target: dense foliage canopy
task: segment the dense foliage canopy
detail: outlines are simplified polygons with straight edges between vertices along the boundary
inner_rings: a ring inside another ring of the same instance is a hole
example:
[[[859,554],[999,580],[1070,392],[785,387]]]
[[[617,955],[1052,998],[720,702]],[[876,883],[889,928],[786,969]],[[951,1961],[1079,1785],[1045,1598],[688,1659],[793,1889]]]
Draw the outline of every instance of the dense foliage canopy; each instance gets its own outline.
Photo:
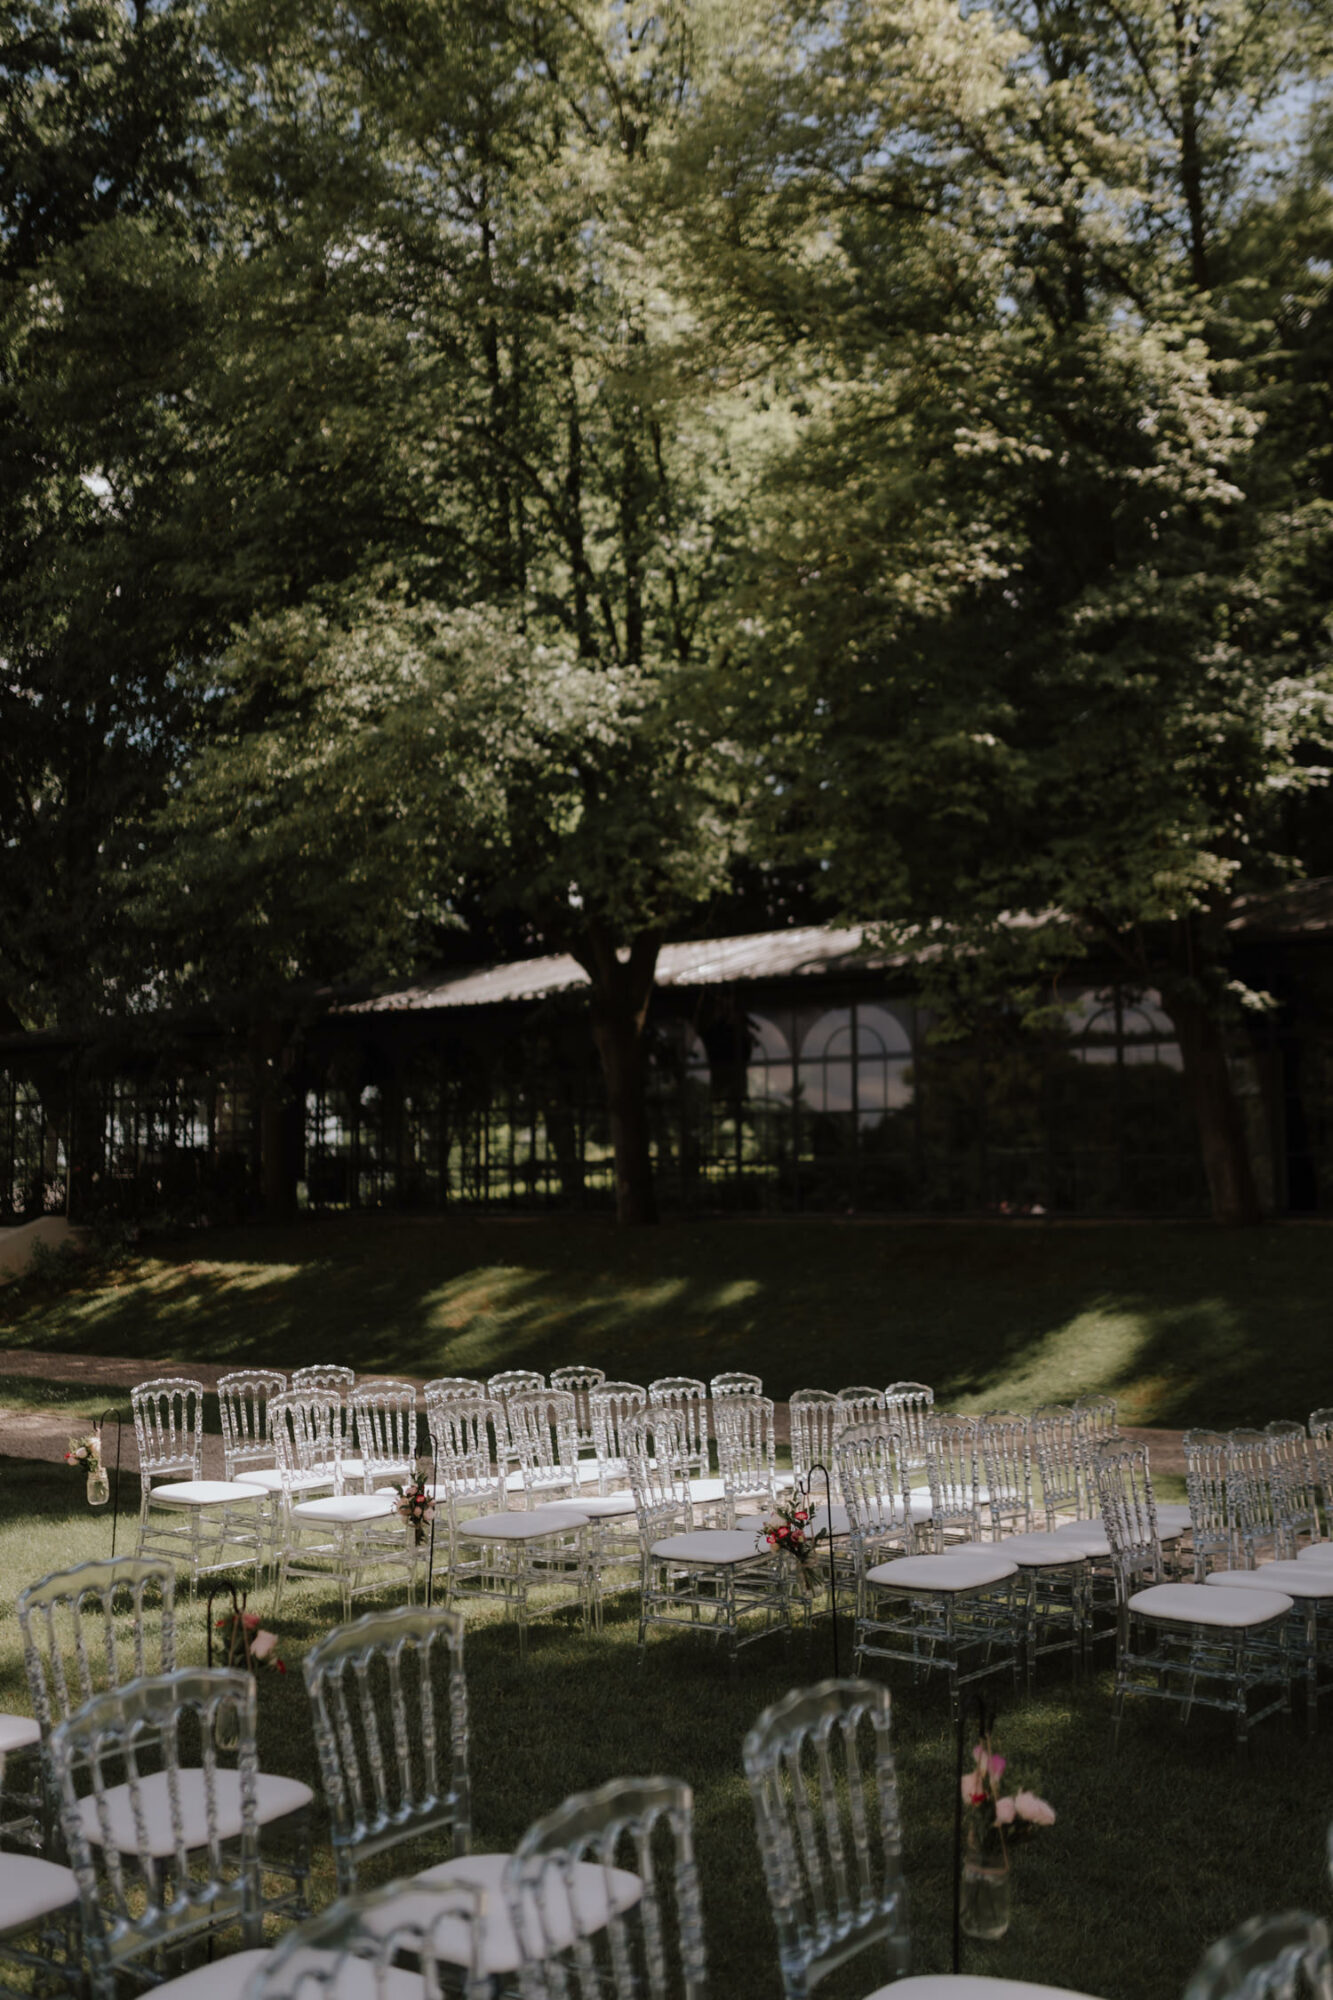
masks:
[[[1321,854],[1316,812],[1333,725],[1327,627],[1333,557],[1331,0],[1004,0],[962,10],[941,0],[492,5],[492,0],[320,0],[315,6],[36,0],[0,9],[0,658],[0,1007],[19,1022],[224,992],[271,1018],[301,981],[389,974],[437,951],[450,925],[500,922],[585,964],[612,1112],[622,1217],[651,1215],[641,1036],[658,945],[735,887],[803,878],[812,903],[926,942],[936,988],[1017,996],[1094,942],[1163,999],[1180,1036],[1217,1212],[1241,1220],[1255,1209],[1224,1053],[1237,995],[1226,952],[1236,902]]]

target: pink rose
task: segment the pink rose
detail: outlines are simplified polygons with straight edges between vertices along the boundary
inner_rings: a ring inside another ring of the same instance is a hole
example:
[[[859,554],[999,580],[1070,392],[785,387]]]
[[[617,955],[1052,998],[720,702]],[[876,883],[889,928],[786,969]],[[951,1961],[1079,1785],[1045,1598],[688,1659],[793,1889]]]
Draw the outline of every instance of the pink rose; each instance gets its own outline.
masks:
[[[975,1773],[968,1773],[961,1779],[961,1791],[964,1804],[971,1806],[983,1804],[985,1797],[985,1793]]]
[[[249,1650],[252,1659],[262,1661],[273,1649],[277,1642],[276,1635],[270,1631],[257,1630],[252,1637]]]
[[[1009,1825],[1014,1821],[1016,1810],[1016,1799],[1007,1795],[997,1799],[995,1807],[995,1814],[997,1822],[1002,1825]]]
[[[1020,1818],[1034,1825],[1048,1826],[1055,1823],[1056,1815],[1052,1807],[1046,1802],[1029,1791],[1020,1791],[1013,1800],[1014,1808]]]

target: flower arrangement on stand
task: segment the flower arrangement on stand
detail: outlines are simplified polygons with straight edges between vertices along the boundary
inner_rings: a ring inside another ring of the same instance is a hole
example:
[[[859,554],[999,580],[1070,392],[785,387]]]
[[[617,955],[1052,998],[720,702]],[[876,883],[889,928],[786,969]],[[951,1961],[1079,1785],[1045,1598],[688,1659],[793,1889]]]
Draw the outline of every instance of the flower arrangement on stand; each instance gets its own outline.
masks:
[[[992,1940],[1005,1936],[1010,1920],[1009,1846],[1015,1841],[1029,1836],[1037,1827],[1055,1824],[1055,1809],[1031,1791],[1002,1792],[999,1783],[1007,1767],[1007,1760],[993,1750],[988,1731],[974,1747],[972,1769],[961,1777],[962,1802],[968,1813],[962,1862],[960,1928],[971,1937]]]
[[[275,1672],[286,1674],[286,1664],[276,1652],[277,1634],[261,1627],[258,1614],[245,1609],[242,1602],[216,1620],[216,1628],[223,1640],[223,1664],[251,1671],[260,1663]]]
[[[100,1425],[94,1425],[90,1431],[69,1438],[65,1461],[86,1474],[86,1497],[89,1505],[95,1507],[106,1504],[110,1497],[110,1485],[102,1457],[102,1433]]]
[[[414,1541],[418,1547],[425,1543],[430,1525],[434,1518],[435,1502],[423,1469],[418,1468],[414,1478],[397,1490],[396,1512],[413,1531]]]
[[[818,1544],[825,1539],[825,1530],[810,1532],[815,1511],[806,1496],[798,1495],[779,1502],[771,1515],[764,1520],[760,1532],[768,1547],[790,1557],[796,1565],[797,1578],[803,1591],[811,1596],[815,1588],[814,1562]]]

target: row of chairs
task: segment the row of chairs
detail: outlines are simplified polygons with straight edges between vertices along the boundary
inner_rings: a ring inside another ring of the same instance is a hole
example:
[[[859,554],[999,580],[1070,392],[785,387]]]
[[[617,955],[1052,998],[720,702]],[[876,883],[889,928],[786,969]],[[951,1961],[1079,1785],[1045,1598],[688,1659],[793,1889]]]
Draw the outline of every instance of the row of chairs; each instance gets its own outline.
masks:
[[[0,1886],[0,1955],[49,1976],[58,1938],[72,1986],[85,1962],[95,2000],[112,2000],[121,1973],[163,1972],[164,1959],[238,1926],[243,1948],[159,1987],[172,2000],[296,2000],[313,1986],[333,2000],[365,2000],[367,1971],[383,2000],[424,2000],[449,1990],[475,2000],[515,1981],[525,2000],[703,1999],[707,1984],[703,1897],[694,1854],[690,1787],[673,1778],[617,1779],[540,1817],[511,1854],[472,1854],[463,1620],[449,1609],[392,1609],[326,1635],[303,1662],[337,1867],[340,1902],[265,1950],[263,1822],[257,1808],[254,1680],[229,1669],[174,1668],[171,1569],[134,1563],[89,1565],[24,1592],[25,1642],[59,1599],[77,1617],[99,1610],[99,1644],[76,1655],[61,1686],[81,1692],[95,1660],[113,1679],[53,1721],[49,1663],[34,1685],[48,1712],[47,1767],[68,1862],[9,1856]],[[874,1952],[896,1995],[964,1999],[969,1982],[911,1978],[898,1790],[886,1688],[854,1679],[794,1691],[761,1715],[742,1745],[786,2000],[805,2000],[824,1976],[864,1950]],[[1187,2000],[1270,1995],[1295,1990],[1256,1978],[1266,1964],[1327,1966],[1327,1937],[1312,1918],[1249,1926],[1208,1955]],[[361,1891],[365,1864],[424,1835],[450,1845],[450,1858],[380,1890]],[[159,1670],[115,1685],[116,1662],[145,1665],[145,1589],[160,1589]],[[116,1585],[130,1591],[130,1636],[111,1606]],[[79,1912],[82,1952],[68,1935]]]

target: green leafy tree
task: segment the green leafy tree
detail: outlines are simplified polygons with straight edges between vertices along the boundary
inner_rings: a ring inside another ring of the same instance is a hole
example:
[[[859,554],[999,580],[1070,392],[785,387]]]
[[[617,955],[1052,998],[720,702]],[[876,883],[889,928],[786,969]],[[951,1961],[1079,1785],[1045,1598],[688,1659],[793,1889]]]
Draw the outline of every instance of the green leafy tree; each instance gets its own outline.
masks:
[[[1293,303],[1327,296],[1328,193],[1291,103],[1323,81],[1329,61],[1326,13],[1299,5],[1033,7],[973,11],[871,2],[792,24],[808,58],[731,164],[714,216],[731,288],[766,325],[774,365],[811,380],[811,421],[799,452],[771,482],[742,700],[771,761],[784,836],[822,857],[846,907],[919,947],[934,987],[997,985],[1026,998],[1093,946],[1129,980],[1157,988],[1177,1030],[1217,1216],[1251,1220],[1258,1206],[1227,1064],[1228,1021],[1244,1002],[1229,967],[1230,923],[1246,895],[1287,879],[1300,864],[1288,801],[1325,783],[1331,720],[1327,646],[1326,410],[1312,391],[1305,338],[1292,342]],[[694,152],[717,150],[705,109]],[[735,79],[742,100],[755,86],[748,58]]]

